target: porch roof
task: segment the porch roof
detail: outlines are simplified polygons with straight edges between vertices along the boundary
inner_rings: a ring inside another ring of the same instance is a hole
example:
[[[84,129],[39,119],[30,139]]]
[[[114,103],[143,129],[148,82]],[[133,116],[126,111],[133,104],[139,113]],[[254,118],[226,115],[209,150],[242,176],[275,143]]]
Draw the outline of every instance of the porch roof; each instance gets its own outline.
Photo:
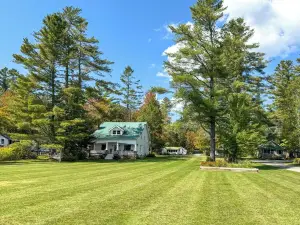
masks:
[[[260,149],[265,150],[273,150],[277,151],[280,150],[284,150],[284,148],[278,144],[273,141],[269,141],[268,143],[260,145],[260,147],[259,145]]]
[[[98,140],[116,140],[114,141],[121,140],[136,140],[142,133],[145,128],[146,122],[106,122],[101,124],[98,130],[94,132],[93,137]],[[117,126],[124,130],[124,131],[123,135],[112,135],[110,134],[110,130]]]

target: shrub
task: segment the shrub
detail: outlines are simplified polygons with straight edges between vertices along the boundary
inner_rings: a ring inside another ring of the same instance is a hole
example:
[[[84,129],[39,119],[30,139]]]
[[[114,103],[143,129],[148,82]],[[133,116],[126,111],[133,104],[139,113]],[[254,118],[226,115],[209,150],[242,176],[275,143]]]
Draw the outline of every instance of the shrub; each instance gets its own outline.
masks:
[[[123,155],[123,159],[129,160],[130,159],[139,159],[139,156],[137,155],[132,155],[134,154],[130,155]]]
[[[83,160],[87,159],[88,154],[87,153],[86,151],[82,150],[78,152],[77,155],[78,160]]]
[[[149,153],[146,157],[147,157],[151,158],[156,157],[155,153],[151,152],[153,153]]]
[[[229,163],[223,160],[216,160],[215,162],[207,161],[203,161],[199,164],[202,166],[215,167],[222,167],[239,168],[253,168],[255,164],[248,160],[239,162],[240,163]]]
[[[0,160],[11,160],[30,159],[36,159],[37,157],[37,155],[31,151],[32,143],[31,141],[20,141],[22,142],[17,142],[10,145],[11,146],[5,147],[0,149]]]
[[[70,153],[63,153],[62,157],[62,161],[71,162],[73,162],[77,160],[77,157]]]
[[[201,162],[201,166],[217,167],[227,167],[228,165],[228,163],[226,161],[222,160],[216,160],[215,162],[211,161],[203,161]]]
[[[294,164],[300,164],[300,158],[295,158],[294,160]]]
[[[105,159],[106,155],[107,154],[100,154],[98,158],[101,159]]]
[[[113,157],[114,160],[120,160],[121,158],[122,157],[118,154],[115,154]]]

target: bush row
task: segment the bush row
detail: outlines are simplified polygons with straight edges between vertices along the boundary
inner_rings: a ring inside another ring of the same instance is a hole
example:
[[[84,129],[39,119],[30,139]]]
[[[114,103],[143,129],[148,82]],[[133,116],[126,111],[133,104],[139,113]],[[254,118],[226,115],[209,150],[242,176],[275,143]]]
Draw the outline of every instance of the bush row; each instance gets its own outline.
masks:
[[[300,164],[300,158],[295,158],[294,160],[294,164]]]
[[[32,143],[29,141],[23,141],[15,143],[14,143],[7,147],[0,148],[0,161],[12,160],[29,159],[36,159],[37,157],[37,155],[31,151],[31,149]]]
[[[242,161],[238,163],[228,163],[227,161],[223,160],[216,160],[215,162],[207,161],[203,161],[199,164],[202,166],[215,167],[223,167],[240,168],[250,168],[254,167],[254,164],[247,160],[246,161]]]

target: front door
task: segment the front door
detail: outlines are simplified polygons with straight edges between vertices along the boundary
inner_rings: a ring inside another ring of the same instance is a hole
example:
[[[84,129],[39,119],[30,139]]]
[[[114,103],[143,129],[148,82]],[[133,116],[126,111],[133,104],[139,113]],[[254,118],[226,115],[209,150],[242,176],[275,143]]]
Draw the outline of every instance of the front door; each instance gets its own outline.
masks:
[[[117,145],[116,144],[112,144],[112,149],[110,149],[110,154],[112,154],[116,152],[117,150]]]

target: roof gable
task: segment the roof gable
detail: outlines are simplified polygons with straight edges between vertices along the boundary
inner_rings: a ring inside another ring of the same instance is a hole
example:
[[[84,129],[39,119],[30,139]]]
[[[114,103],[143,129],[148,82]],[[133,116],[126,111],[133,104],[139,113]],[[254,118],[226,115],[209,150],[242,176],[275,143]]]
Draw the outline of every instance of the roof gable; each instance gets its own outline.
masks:
[[[97,139],[136,139],[140,136],[147,125],[147,123],[145,122],[106,122],[101,124],[98,130],[94,132],[93,136]],[[115,128],[124,130],[122,135],[111,135],[110,131],[114,129],[116,129]]]
[[[9,136],[4,134],[0,134],[0,136],[1,136],[7,139],[8,140],[12,140]]]
[[[109,129],[109,131],[114,130],[118,130],[116,129],[124,131],[124,129],[118,125],[115,125],[115,126]],[[100,125],[100,127],[101,127],[101,126]]]

